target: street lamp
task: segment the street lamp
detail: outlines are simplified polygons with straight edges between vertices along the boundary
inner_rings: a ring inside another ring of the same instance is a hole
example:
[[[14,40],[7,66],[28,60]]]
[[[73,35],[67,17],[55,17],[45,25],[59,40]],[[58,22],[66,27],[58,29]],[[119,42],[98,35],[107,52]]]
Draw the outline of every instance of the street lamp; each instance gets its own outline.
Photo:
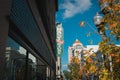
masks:
[[[101,36],[103,40],[106,40],[105,30],[104,23],[102,20],[104,18],[97,12],[93,19],[94,20],[94,24],[95,24],[98,30],[98,32]]]
[[[98,11],[94,17],[94,23],[98,28],[99,26],[102,22],[103,17],[99,15],[101,14],[98,13]]]
[[[103,40],[106,40],[107,38],[105,32],[105,25],[104,27],[105,23],[106,22],[101,21],[103,20],[103,17],[99,15],[101,14],[97,13],[96,14],[93,19],[94,19],[94,23],[96,26],[98,30],[98,32],[101,36]],[[105,9],[103,9],[105,8],[105,4],[107,8],[107,4],[105,3],[104,2],[104,7],[103,7],[102,5],[101,10],[103,14],[108,11],[105,11]],[[110,67],[111,73],[113,71],[112,66],[112,61],[111,63],[112,58],[110,57],[109,57],[110,63]],[[102,11],[104,10],[104,12]],[[113,76],[112,79],[113,80]],[[103,56],[103,55],[102,54],[102,56]],[[104,65],[104,64],[103,63],[103,65]]]

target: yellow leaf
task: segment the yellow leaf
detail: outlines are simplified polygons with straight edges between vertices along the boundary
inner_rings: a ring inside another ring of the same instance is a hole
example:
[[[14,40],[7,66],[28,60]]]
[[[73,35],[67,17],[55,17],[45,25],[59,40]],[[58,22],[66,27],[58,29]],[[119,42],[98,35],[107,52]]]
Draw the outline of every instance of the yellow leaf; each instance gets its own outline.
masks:
[[[88,31],[87,37],[89,37],[91,33],[89,32]]]
[[[84,23],[86,22],[82,21],[78,24],[82,27],[86,24]]]
[[[117,22],[115,22],[110,24],[109,23],[110,29],[116,28],[115,27],[117,26]]]

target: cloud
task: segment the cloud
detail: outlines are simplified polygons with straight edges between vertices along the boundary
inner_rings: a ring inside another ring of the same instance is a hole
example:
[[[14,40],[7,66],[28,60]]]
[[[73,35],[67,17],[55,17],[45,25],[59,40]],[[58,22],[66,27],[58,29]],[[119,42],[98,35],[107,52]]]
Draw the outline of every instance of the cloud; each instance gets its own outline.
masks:
[[[60,4],[60,9],[64,10],[63,15],[63,17],[64,19],[72,17],[79,13],[82,13],[86,11],[90,8],[92,4],[90,0],[66,0],[64,3]]]

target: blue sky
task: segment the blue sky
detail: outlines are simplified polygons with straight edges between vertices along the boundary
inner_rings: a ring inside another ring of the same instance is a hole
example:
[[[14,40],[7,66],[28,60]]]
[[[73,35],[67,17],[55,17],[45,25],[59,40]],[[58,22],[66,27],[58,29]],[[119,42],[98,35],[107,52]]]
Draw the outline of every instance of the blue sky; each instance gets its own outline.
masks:
[[[63,70],[66,69],[66,65],[68,62],[68,46],[71,46],[74,42],[76,39],[77,38],[82,42],[84,46],[87,45],[91,45],[89,44],[96,45],[101,41],[101,39],[100,35],[96,34],[95,31],[97,31],[97,30],[93,22],[93,17],[95,16],[96,12],[99,12],[100,10],[98,3],[98,0],[58,0],[58,3],[59,9],[56,15],[56,20],[57,22],[61,22],[64,29],[64,52],[62,56],[62,68]],[[80,27],[79,24],[81,21],[85,21],[85,25],[84,27]],[[90,36],[87,36],[88,33],[90,33]]]

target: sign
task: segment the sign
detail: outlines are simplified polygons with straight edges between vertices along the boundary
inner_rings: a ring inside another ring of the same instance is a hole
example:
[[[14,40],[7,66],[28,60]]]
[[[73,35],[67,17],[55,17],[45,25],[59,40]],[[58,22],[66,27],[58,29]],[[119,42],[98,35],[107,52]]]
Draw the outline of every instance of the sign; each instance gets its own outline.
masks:
[[[60,23],[56,25],[56,40],[57,52],[57,56],[61,56],[61,55],[63,52],[63,46],[64,42],[63,37],[63,32],[62,23],[61,25]]]

